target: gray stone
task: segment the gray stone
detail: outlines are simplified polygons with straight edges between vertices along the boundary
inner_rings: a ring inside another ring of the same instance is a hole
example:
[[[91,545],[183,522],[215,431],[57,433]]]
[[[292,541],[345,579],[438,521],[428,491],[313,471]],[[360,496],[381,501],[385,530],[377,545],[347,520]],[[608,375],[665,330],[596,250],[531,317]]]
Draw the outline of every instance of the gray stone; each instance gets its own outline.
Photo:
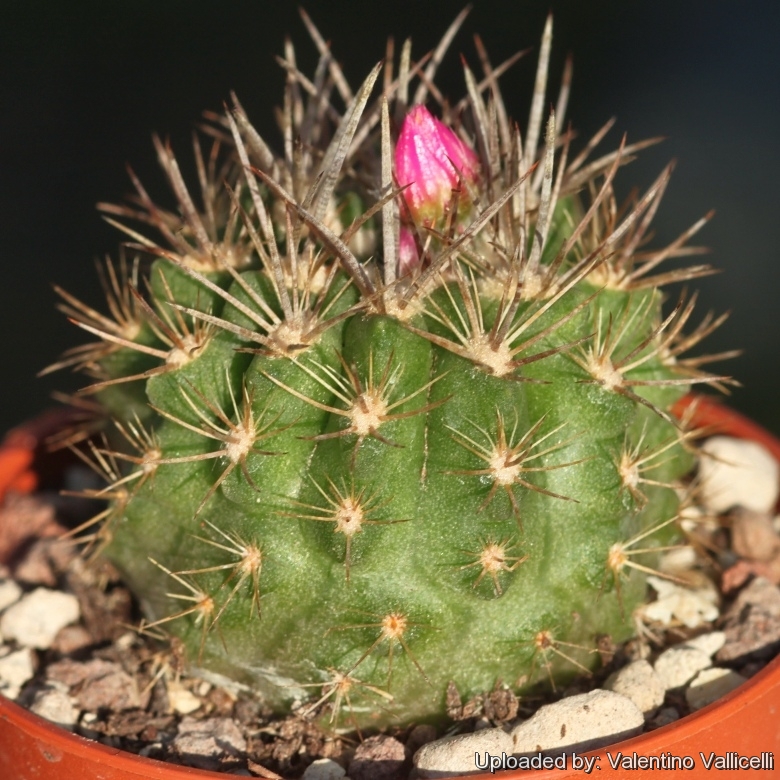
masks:
[[[541,707],[533,717],[516,726],[512,731],[514,753],[519,754],[535,753],[541,751],[554,755],[573,749],[579,752],[604,746],[640,733],[644,724],[644,716],[634,702],[620,694],[605,690],[595,690],[589,693],[568,697],[558,702]]]
[[[677,709],[673,707],[663,707],[648,724],[653,729],[662,727],[680,719],[680,715]]]
[[[307,767],[302,776],[302,780],[343,780],[346,774],[346,770],[341,765],[329,758],[324,758],[315,761]]]
[[[728,662],[750,658],[765,658],[774,655],[780,647],[780,589],[764,578],[757,577],[742,589],[734,602],[722,618],[727,643],[716,653],[716,662]]]
[[[423,745],[414,755],[414,765],[420,778],[433,778],[457,776],[476,772],[475,754],[487,753],[499,756],[503,753],[511,754],[515,746],[511,735],[499,728],[493,728],[443,738]]]
[[[150,695],[149,691],[142,693],[138,690],[137,680],[122,669],[120,664],[98,658],[93,658],[84,662],[78,662],[71,659],[64,659],[49,666],[47,670],[48,678],[59,682],[74,690],[73,694],[81,708],[86,711],[95,712],[103,708],[117,711],[146,706]]]
[[[178,732],[173,742],[175,749],[187,764],[204,769],[215,770],[235,762],[246,750],[246,740],[235,722],[229,718],[212,718],[205,720],[200,720],[190,717],[184,717],[179,725]]]
[[[406,754],[403,744],[393,737],[379,733],[362,741],[355,751],[349,766],[349,775],[352,780],[400,780],[404,776],[403,767],[406,758]]]

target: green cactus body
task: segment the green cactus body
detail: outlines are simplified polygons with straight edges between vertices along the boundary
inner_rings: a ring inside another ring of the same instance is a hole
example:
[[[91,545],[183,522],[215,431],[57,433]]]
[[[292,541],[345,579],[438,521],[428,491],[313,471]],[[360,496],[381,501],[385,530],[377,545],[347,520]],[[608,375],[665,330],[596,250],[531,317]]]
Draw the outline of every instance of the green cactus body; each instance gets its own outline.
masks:
[[[683,302],[663,320],[660,294],[646,274],[684,242],[640,258],[637,251],[666,180],[664,176],[620,222],[611,205],[611,181],[622,155],[607,156],[583,174],[582,160],[567,166],[568,147],[549,120],[543,148],[525,152],[506,119],[489,117],[483,94],[467,71],[481,178],[473,173],[468,202],[445,204],[443,222],[418,224],[392,179],[388,104],[368,102],[376,71],[353,100],[321,159],[302,148],[275,159],[237,105],[226,121],[239,153],[228,177],[234,196],[218,195],[201,216],[162,152],[182,207],[180,235],[193,252],[153,245],[148,303],[123,291],[138,331],[128,339],[77,315],[75,319],[103,341],[79,358],[100,377],[90,388],[119,421],[104,447],[92,447],[115,499],[97,539],[142,601],[148,630],[158,627],[183,638],[191,664],[245,683],[279,709],[304,701],[309,715],[346,705],[353,723],[378,724],[441,717],[449,682],[465,697],[491,690],[498,680],[522,687],[593,668],[596,637],[623,640],[632,633],[632,613],[645,596],[644,571],[674,532],[678,481],[692,466],[684,432],[668,411],[693,381],[718,381],[678,354],[712,330],[712,319],[683,337],[691,305]],[[376,206],[353,222],[371,200],[356,183],[354,165],[371,152]],[[314,149],[332,118],[313,99],[303,121]],[[399,275],[399,221],[418,258]],[[350,246],[381,234],[384,246],[369,259]],[[288,104],[304,106],[297,81],[289,75]],[[286,138],[302,128],[288,106]],[[530,119],[528,137],[540,137],[539,110]],[[539,73],[546,72],[549,47],[542,46]],[[702,266],[680,272],[674,279],[701,275]]]

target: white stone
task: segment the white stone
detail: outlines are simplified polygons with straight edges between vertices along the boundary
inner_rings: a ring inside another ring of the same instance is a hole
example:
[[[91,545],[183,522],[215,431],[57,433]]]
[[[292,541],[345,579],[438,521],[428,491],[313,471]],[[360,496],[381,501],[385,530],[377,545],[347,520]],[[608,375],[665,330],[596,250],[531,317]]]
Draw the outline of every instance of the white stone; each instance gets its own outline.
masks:
[[[22,593],[22,589],[17,583],[9,579],[0,581],[0,612],[1,612],[19,600]]]
[[[7,609],[0,618],[0,633],[7,639],[13,639],[22,646],[43,649],[49,648],[60,629],[78,620],[80,613],[78,601],[74,595],[42,588],[38,588]]]
[[[77,731],[80,735],[93,740],[99,740],[101,736],[100,732],[92,728],[95,725],[99,722],[99,718],[97,714],[92,712],[84,712],[80,719]]]
[[[176,712],[183,715],[189,714],[200,708],[203,702],[200,698],[193,694],[190,690],[180,683],[173,680],[168,682],[166,690],[169,706]]]
[[[746,682],[746,678],[730,669],[713,667],[702,671],[694,678],[685,692],[686,701],[692,710],[698,710],[716,701],[741,685]]]
[[[644,726],[644,716],[634,702],[622,695],[606,690],[595,690],[589,693],[568,697],[558,702],[541,707],[534,716],[514,727],[512,734],[514,743],[513,752],[517,754],[535,753],[541,750],[553,754],[561,753],[562,749],[571,747],[578,752],[594,749],[639,734]]]
[[[66,729],[74,730],[79,718],[79,710],[67,692],[57,687],[50,687],[38,692],[30,708],[32,712],[49,721],[57,724]]]
[[[703,506],[717,513],[723,512],[734,506],[741,506],[758,512],[771,512],[776,504],[780,487],[780,466],[765,448],[757,443],[723,436],[715,436],[707,440],[702,447],[703,456],[700,463],[700,476],[701,480],[700,499]]]
[[[471,733],[455,735],[424,744],[415,754],[414,762],[419,778],[432,778],[458,775],[476,772],[475,753],[483,754],[500,755],[504,752],[511,755],[514,743],[512,736],[499,728],[493,728]]]
[[[689,628],[696,628],[706,623],[714,621],[720,614],[718,606],[719,595],[714,585],[708,581],[700,588],[688,588],[666,579],[650,575],[646,580],[658,594],[656,600],[640,607],[639,613],[642,618],[650,622],[668,626],[675,622],[681,623]]]
[[[17,651],[12,652],[0,658],[0,690],[7,697],[11,699],[17,698],[23,685],[34,676],[34,666],[32,652],[29,648],[23,648]]]
[[[698,636],[688,640],[684,644],[688,647],[694,647],[704,652],[712,658],[724,645],[726,641],[726,634],[722,631],[713,631]]]
[[[659,563],[659,571],[673,575],[690,571],[697,565],[699,558],[697,551],[692,545],[684,545],[666,552],[661,557]]]
[[[302,776],[302,780],[343,780],[346,774],[346,770],[341,765],[329,758],[324,758],[316,760],[306,768]]]
[[[629,664],[608,677],[604,684],[604,688],[629,698],[640,710],[647,717],[651,716],[663,703],[665,695],[665,687],[653,668],[647,660],[639,660]]]
[[[659,656],[655,663],[654,668],[665,688],[669,690],[682,687],[696,676],[698,672],[712,666],[712,660],[707,653],[697,648],[684,645],[679,645],[668,649]]]

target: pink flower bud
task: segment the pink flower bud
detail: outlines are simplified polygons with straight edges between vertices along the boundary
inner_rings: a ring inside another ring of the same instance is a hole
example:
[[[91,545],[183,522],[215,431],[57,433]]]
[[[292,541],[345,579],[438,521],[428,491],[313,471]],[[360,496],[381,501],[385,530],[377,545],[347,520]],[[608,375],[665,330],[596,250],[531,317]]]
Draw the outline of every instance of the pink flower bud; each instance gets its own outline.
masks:
[[[410,272],[413,268],[419,264],[420,260],[415,239],[413,233],[407,228],[402,226],[400,229],[399,242],[399,255],[398,276],[403,276]]]
[[[403,123],[395,151],[396,176],[400,185],[409,185],[403,194],[412,218],[419,223],[433,224],[443,217],[446,208],[452,199],[452,189],[457,188],[461,178],[468,183],[475,183],[479,177],[479,165],[477,156],[453,131],[436,118],[422,105],[417,105],[410,110]],[[460,203],[468,202],[468,195],[464,192],[460,197]]]

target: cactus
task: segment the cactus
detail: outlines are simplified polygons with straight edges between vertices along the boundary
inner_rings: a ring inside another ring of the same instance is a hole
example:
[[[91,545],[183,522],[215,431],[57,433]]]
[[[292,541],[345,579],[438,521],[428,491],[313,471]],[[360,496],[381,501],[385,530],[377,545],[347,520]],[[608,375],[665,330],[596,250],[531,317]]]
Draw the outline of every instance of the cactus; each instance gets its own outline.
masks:
[[[657,552],[675,537],[680,479],[692,468],[691,432],[669,410],[693,383],[727,383],[704,369],[708,359],[680,357],[722,322],[709,315],[688,333],[695,295],[662,314],[660,285],[705,275],[709,266],[657,270],[666,258],[695,253],[686,244],[707,216],[666,247],[648,250],[645,239],[672,169],[621,211],[612,185],[619,168],[652,141],[628,144],[590,161],[609,124],[576,154],[564,122],[571,70],[567,65],[555,110],[547,114],[552,21],[544,29],[529,120],[522,130],[508,119],[497,77],[512,62],[493,68],[482,51],[482,80],[464,64],[467,96],[430,112],[436,68],[463,18],[460,14],[430,59],[414,63],[405,44],[397,71],[387,62],[381,91],[378,65],[354,93],[308,16],[303,18],[321,55],[312,80],[299,73],[291,46],[285,51],[286,88],[280,117],[283,153],[276,154],[251,124],[236,97],[224,117],[212,118],[210,154],[195,146],[201,198],[193,196],[168,145],[156,141],[159,160],[179,204],[175,213],[155,204],[138,180],[132,206],[101,206],[143,258],[104,266],[109,315],[103,315],[60,290],[69,319],[99,340],[68,352],[56,366],[84,370],[92,377],[79,402],[97,401],[110,423],[83,455],[107,482],[89,495],[109,499],[108,508],[76,530],[81,540],[113,560],[141,601],[145,631],[167,631],[183,640],[191,666],[247,684],[274,707],[335,718],[341,709],[360,725],[441,718],[450,682],[466,697],[491,690],[499,680],[519,687],[557,682],[594,667],[596,637],[627,638]]]

